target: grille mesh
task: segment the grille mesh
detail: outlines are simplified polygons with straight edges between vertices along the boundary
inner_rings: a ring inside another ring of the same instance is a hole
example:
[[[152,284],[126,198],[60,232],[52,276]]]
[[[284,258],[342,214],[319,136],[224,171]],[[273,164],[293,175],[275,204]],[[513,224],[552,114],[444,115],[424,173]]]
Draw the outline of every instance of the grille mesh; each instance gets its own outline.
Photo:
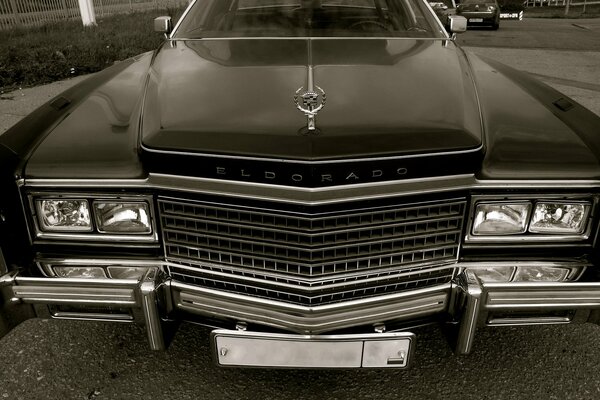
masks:
[[[448,199],[419,203],[368,207],[351,207],[345,210],[332,212],[295,212],[274,208],[251,208],[230,204],[203,202],[163,197],[159,199],[160,218],[167,259],[170,263],[169,271],[173,279],[194,285],[304,305],[318,305],[426,287],[447,282],[451,279],[457,257],[465,210],[466,199]]]

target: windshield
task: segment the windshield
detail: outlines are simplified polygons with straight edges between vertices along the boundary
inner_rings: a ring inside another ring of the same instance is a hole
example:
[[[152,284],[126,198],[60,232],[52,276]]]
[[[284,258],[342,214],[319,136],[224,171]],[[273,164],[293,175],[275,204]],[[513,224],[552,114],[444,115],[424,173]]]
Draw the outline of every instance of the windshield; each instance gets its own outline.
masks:
[[[266,37],[389,37],[439,37],[440,33],[433,16],[420,0],[197,0],[181,22],[172,37],[177,38]]]

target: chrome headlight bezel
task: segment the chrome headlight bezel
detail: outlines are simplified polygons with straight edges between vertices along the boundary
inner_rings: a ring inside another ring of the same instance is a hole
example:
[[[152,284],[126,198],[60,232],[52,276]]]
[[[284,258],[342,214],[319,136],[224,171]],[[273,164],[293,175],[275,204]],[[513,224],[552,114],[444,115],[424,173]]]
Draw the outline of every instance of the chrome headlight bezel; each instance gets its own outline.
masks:
[[[507,196],[495,195],[477,195],[472,197],[465,239],[465,243],[474,243],[528,244],[557,242],[561,243],[570,242],[581,242],[590,239],[593,227],[592,219],[598,202],[597,198],[590,194],[575,195],[543,194],[526,194],[522,195],[512,194]],[[482,204],[523,204],[530,203],[530,212],[528,213],[524,231],[519,233],[489,234],[475,234],[473,230],[478,206]],[[585,209],[582,221],[583,228],[578,232],[566,232],[562,233],[538,232],[529,228],[537,205],[543,203],[570,204],[584,205]]]
[[[157,242],[158,238],[153,197],[149,195],[126,195],[107,193],[80,193],[32,192],[27,194],[32,224],[32,232],[33,240],[40,239],[65,240],[89,242],[108,242],[113,241],[141,243]],[[150,229],[146,232],[109,232],[98,227],[98,219],[95,214],[95,205],[102,202],[113,203],[126,203],[145,204],[148,212],[148,222]],[[41,221],[39,203],[45,200],[73,200],[86,201],[89,209],[91,228],[86,230],[54,229],[46,229]]]

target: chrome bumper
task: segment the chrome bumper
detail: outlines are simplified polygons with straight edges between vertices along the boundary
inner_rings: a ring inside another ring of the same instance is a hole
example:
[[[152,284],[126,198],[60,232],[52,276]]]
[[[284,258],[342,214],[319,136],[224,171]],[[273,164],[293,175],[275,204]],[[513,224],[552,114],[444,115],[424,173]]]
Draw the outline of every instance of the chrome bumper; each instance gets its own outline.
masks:
[[[165,350],[165,344],[157,298],[160,293],[160,286],[163,281],[158,268],[152,268],[139,280],[92,279],[43,278],[21,277],[15,271],[0,277],[0,286],[3,290],[6,303],[10,304],[25,303],[30,304],[63,305],[87,307],[114,307],[131,310],[133,314],[110,314],[94,312],[72,312],[58,313],[52,317],[68,319],[87,319],[92,320],[129,321],[133,322],[135,314],[142,314],[137,319],[141,320],[146,326],[150,347],[154,350]]]
[[[127,315],[92,312],[55,313],[51,317],[140,322],[146,326],[150,348],[161,351],[166,348],[163,331],[164,321],[176,311],[208,317],[224,318],[234,322],[252,323],[300,333],[317,334],[346,328],[399,322],[445,315],[447,320],[455,322],[455,353],[466,354],[471,351],[477,327],[481,325],[525,325],[541,323],[569,323],[572,319],[561,317],[493,317],[499,313],[529,311],[541,313],[562,310],[590,310],[600,308],[600,283],[581,283],[577,282],[559,283],[482,283],[473,271],[465,270],[451,283],[432,288],[317,307],[302,307],[192,286],[169,280],[156,268],[151,268],[141,280],[39,278],[23,277],[13,272],[0,277],[6,304],[17,303],[78,306],[82,308],[113,307],[132,311]]]

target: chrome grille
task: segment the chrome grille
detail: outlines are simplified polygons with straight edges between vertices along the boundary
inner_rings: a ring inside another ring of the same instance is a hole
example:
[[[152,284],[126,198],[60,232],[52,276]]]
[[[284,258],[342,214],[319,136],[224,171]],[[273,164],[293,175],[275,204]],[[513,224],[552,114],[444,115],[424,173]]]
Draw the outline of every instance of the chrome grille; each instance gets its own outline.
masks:
[[[466,204],[465,198],[439,200],[409,204],[366,205],[338,206],[342,211],[314,210],[286,210],[274,207],[246,207],[239,205],[178,199],[164,197],[159,199],[161,225],[170,275],[173,279],[194,285],[305,305],[317,305],[390,293],[435,285],[448,282],[454,273]]]

